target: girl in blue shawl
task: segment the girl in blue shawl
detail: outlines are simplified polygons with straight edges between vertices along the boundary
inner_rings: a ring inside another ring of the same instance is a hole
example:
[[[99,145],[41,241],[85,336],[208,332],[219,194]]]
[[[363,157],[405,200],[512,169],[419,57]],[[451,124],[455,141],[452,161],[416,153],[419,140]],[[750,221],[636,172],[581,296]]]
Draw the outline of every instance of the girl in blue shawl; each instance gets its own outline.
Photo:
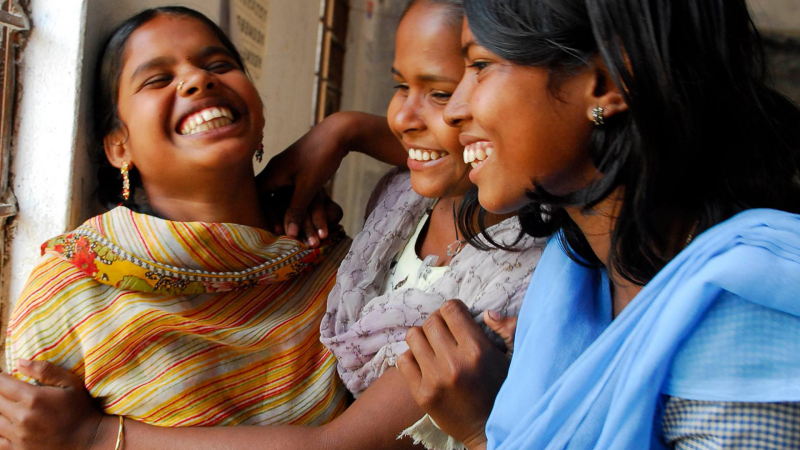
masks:
[[[417,401],[443,429],[473,449],[800,448],[800,215],[800,109],[766,85],[761,42],[744,0],[467,0],[462,44],[468,68],[445,113],[448,121],[459,128],[481,205],[496,214],[526,207],[526,231],[535,236],[552,236],[532,279],[516,332],[515,352],[509,368],[499,352],[485,342],[459,302],[450,302],[406,337],[411,349],[397,363]]]

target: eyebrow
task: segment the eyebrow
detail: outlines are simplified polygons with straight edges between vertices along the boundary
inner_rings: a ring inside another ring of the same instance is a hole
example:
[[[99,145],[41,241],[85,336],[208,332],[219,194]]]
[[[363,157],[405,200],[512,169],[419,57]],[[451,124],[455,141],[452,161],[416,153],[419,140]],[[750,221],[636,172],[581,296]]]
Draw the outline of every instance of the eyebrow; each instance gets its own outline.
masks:
[[[151,69],[175,64],[175,58],[167,56],[160,57],[157,57],[144,63],[137,67],[131,77],[131,80],[135,80],[138,75]],[[193,57],[201,60],[214,55],[221,54],[229,57],[234,58],[231,52],[226,48],[219,46],[206,46]]]
[[[448,77],[438,75],[430,74],[424,74],[415,78],[423,82],[456,82],[459,80],[454,80]],[[396,75],[403,78],[403,76],[396,68],[392,67],[391,70],[392,74]]]

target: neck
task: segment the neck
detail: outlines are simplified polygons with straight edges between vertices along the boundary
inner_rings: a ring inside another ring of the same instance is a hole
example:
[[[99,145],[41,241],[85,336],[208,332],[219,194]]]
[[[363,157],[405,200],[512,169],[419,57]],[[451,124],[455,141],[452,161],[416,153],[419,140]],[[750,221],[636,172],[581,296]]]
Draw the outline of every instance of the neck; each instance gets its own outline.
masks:
[[[624,309],[641,289],[641,287],[627,280],[620,275],[610,262],[611,238],[622,202],[622,189],[617,189],[591,211],[585,213],[579,208],[565,208],[570,217],[582,232],[593,251],[602,264],[607,268],[612,291],[613,309],[614,318]]]
[[[191,187],[182,189],[148,185],[147,181],[143,180],[149,203],[156,212],[169,220],[185,222],[231,223],[266,229],[267,223],[260,207],[252,167],[247,173],[221,177],[218,172],[207,175],[193,174]],[[245,183],[240,180],[250,180]]]

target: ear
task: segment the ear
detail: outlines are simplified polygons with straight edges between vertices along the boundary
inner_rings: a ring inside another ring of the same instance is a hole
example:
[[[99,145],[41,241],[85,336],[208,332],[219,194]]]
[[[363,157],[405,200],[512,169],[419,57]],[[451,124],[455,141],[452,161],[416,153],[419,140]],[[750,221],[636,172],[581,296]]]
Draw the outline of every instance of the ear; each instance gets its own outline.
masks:
[[[601,57],[597,56],[594,58],[593,73],[593,82],[589,83],[590,88],[586,93],[588,107],[586,113],[589,120],[594,120],[593,110],[597,107],[603,108],[603,114],[606,119],[622,113],[628,111],[628,106],[619,88],[613,80],[606,66]]]
[[[120,126],[114,131],[110,133],[103,138],[104,147],[107,158],[113,167],[121,168],[124,162],[128,162],[128,164],[132,166],[131,157],[128,144],[128,137],[127,128],[124,126]]]

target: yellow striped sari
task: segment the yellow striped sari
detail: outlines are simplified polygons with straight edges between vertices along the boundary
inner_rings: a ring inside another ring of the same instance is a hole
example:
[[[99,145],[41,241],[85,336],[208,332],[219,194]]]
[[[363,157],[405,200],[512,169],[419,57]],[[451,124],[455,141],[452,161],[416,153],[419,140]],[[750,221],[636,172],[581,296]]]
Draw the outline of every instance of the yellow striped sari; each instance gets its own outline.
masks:
[[[101,401],[105,412],[160,426],[202,426],[252,424],[321,424],[340,414],[345,406],[345,391],[336,374],[335,359],[319,341],[319,325],[326,309],[326,298],[335,281],[336,270],[348,248],[350,240],[340,236],[318,249],[310,249],[290,238],[278,238],[264,230],[238,225],[167,221],[119,207],[90,220],[76,230],[43,244],[43,259],[32,274],[9,322],[6,349],[7,364],[16,377],[15,362],[18,358],[49,360],[82,376],[90,393]]]

